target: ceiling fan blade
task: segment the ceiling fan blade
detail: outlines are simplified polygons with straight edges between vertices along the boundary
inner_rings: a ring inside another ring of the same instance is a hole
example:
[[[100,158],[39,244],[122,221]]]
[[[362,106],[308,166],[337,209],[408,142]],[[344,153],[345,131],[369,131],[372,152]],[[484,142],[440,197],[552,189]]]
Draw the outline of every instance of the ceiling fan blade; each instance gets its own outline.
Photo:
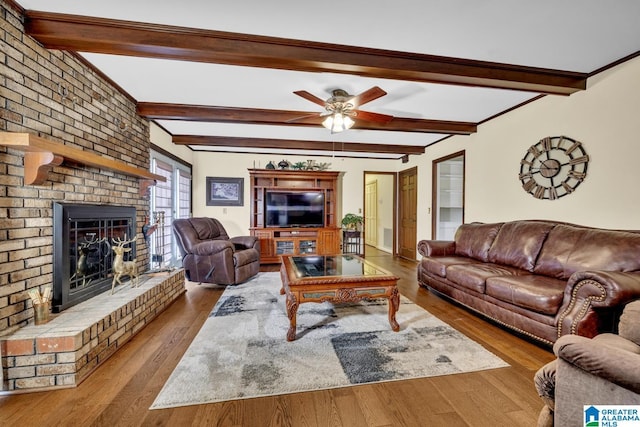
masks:
[[[306,119],[320,117],[320,114],[318,113],[311,113],[313,114],[309,114],[298,117],[291,119],[285,121],[285,123],[294,123],[298,121],[301,121]]]
[[[386,124],[390,122],[394,117],[390,115],[383,114],[357,110],[354,111],[355,115],[355,119],[378,123]]]
[[[312,94],[307,91],[303,90],[292,92],[295,94],[310,101],[323,107],[325,107],[325,101]]]
[[[349,101],[356,107],[360,106],[367,103],[379,98],[387,94],[384,90],[377,86],[375,86],[355,96]]]

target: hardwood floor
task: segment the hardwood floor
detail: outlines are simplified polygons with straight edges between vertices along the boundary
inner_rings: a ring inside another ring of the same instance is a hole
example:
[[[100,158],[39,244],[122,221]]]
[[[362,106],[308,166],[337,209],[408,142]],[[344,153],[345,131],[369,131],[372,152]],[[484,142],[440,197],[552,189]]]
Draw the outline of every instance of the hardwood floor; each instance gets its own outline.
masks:
[[[223,291],[221,287],[189,283],[187,292],[76,388],[63,390],[0,396],[0,426],[324,426],[534,426],[542,403],[536,393],[532,380],[535,370],[555,357],[550,350],[528,342],[419,287],[416,280],[416,263],[391,256],[383,252],[367,247],[366,258],[401,277],[399,284],[401,293],[505,360],[511,367],[463,374],[383,383],[312,392],[151,411],[149,407],[198,331]],[[275,271],[278,267],[268,267],[264,271]]]

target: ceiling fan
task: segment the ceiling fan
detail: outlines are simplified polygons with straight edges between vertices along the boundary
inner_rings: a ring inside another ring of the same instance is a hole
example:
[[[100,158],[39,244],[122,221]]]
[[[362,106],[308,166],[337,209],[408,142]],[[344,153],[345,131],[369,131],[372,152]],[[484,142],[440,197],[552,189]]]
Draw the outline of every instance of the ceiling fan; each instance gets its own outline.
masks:
[[[384,90],[375,86],[357,95],[350,95],[345,90],[339,89],[334,89],[330,98],[324,100],[304,90],[293,92],[297,95],[325,108],[325,111],[319,114],[319,117],[326,117],[322,123],[325,127],[334,133],[343,131],[352,127],[355,123],[354,119],[385,124],[390,122],[394,117],[389,115],[359,110],[360,106],[379,98],[387,94]],[[298,120],[302,118],[294,119]]]

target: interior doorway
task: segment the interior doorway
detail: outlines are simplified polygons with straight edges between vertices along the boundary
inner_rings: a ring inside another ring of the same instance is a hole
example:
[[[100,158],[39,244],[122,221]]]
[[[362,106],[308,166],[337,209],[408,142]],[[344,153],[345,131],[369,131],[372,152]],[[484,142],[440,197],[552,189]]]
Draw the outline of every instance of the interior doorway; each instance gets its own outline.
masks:
[[[365,222],[365,244],[371,246],[378,247],[378,241],[378,181],[377,179],[370,182],[365,182],[365,214],[364,218]]]
[[[365,246],[373,247],[382,251],[395,255],[397,254],[396,247],[396,214],[397,198],[396,193],[397,183],[396,179],[397,175],[393,172],[386,172],[364,171],[364,210],[363,214],[364,220],[364,238]]]
[[[434,160],[432,166],[433,179],[432,200],[433,213],[432,218],[432,238],[436,240],[453,240],[457,229],[464,221],[464,190],[465,152],[462,151]]]

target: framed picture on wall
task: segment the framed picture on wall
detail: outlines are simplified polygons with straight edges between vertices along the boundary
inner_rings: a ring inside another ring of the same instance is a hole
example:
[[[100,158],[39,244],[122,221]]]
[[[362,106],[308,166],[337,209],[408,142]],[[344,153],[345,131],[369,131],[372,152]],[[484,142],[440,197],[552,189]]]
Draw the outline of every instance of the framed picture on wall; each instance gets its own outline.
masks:
[[[206,206],[243,206],[243,191],[244,178],[210,177],[206,177]]]

